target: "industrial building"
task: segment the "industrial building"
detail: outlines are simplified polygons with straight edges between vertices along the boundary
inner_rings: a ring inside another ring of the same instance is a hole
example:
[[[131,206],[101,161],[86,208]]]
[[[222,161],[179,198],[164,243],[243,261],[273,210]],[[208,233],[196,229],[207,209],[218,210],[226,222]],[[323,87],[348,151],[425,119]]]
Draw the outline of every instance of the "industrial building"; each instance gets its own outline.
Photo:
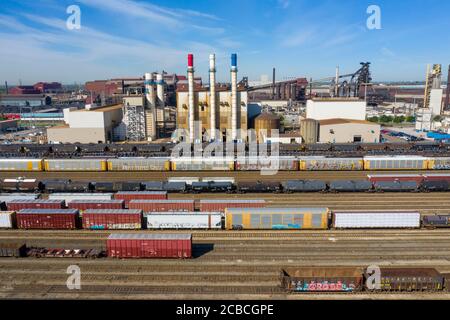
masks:
[[[378,124],[362,120],[336,118],[334,119],[319,120],[319,143],[352,143],[356,142],[369,143],[376,143],[380,142],[380,125]]]
[[[64,117],[66,124],[62,126],[53,127],[47,129],[47,140],[51,143],[73,143],[77,142],[82,143],[105,143],[113,141],[113,129],[119,125],[122,121],[122,104],[110,106],[89,109],[74,110],[66,109],[64,113]]]
[[[331,98],[329,99],[311,99],[307,101],[306,108],[306,118],[309,118],[317,120],[323,120],[327,119],[340,118],[356,120],[366,120],[366,102],[357,98]]]
[[[203,140],[216,141],[246,140],[248,124],[247,121],[247,108],[248,100],[246,86],[237,84],[237,57],[235,53],[231,57],[231,87],[227,85],[216,86],[215,75],[216,71],[215,66],[215,55],[211,53],[209,70],[210,80],[209,88],[194,84],[194,73],[193,54],[188,54],[188,86],[177,86],[177,105],[176,109],[177,129],[183,129],[190,133],[188,137],[183,137],[181,131],[178,131],[177,139],[183,139],[186,141],[201,141],[205,133],[207,133],[207,138]]]

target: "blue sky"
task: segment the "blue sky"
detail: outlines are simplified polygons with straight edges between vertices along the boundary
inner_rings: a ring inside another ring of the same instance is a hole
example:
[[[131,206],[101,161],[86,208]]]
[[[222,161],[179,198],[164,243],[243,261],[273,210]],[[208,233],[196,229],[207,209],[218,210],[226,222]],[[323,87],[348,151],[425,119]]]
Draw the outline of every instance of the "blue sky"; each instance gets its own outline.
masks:
[[[238,55],[239,77],[246,76],[258,80],[261,74],[271,74],[272,67],[277,67],[277,77],[305,76],[317,79],[332,76],[336,65],[345,73],[355,71],[361,61],[371,61],[373,78],[380,81],[399,80],[424,80],[427,63],[442,63],[446,71],[449,60],[450,1],[442,0],[270,0],[174,0],[170,1],[118,0],[0,0],[0,81],[31,83],[42,80],[70,83],[124,76],[141,76],[144,72],[161,70],[186,74],[186,54],[191,51],[195,56],[196,74],[206,77],[209,53],[216,53],[218,77],[219,81],[229,81],[229,55],[235,51]],[[66,29],[66,8],[74,3],[81,8],[81,30]],[[367,7],[372,4],[381,7],[381,30],[370,30],[366,27]]]

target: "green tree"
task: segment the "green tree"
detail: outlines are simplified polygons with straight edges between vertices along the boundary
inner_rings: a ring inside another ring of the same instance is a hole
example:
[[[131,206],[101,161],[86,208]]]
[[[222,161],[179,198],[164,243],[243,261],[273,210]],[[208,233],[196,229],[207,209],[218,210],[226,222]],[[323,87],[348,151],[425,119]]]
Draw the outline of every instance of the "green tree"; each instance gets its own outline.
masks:
[[[376,116],[374,116],[369,118],[368,117],[368,121],[377,123],[379,120],[380,119]]]
[[[413,116],[407,116],[406,118],[406,122],[413,123],[411,122],[415,122],[415,117]]]

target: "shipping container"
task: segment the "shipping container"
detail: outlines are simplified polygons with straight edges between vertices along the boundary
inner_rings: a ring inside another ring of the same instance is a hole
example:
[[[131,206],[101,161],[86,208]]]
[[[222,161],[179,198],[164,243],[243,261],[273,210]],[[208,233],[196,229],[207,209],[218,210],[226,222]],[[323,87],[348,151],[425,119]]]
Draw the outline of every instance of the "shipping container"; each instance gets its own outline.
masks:
[[[450,214],[439,214],[433,215],[429,214],[431,215],[424,215],[422,218],[422,223],[424,227],[436,228],[441,227],[450,227]]]
[[[38,181],[35,179],[13,179],[7,178],[9,179],[4,179],[2,183],[2,190],[7,191],[28,191],[32,192],[41,190],[42,188],[42,184]]]
[[[266,207],[266,200],[238,199],[212,199],[210,200],[200,200],[199,204],[200,206],[200,211],[219,212],[225,212],[225,208],[259,208]]]
[[[400,155],[396,156],[364,156],[364,169],[367,170],[426,170],[428,167],[428,158],[420,156],[408,155]]]
[[[450,157],[434,157],[429,159],[428,169],[435,170],[449,170],[450,168]]]
[[[0,211],[0,228],[10,229],[16,227],[16,213],[13,211]]]
[[[176,234],[113,234],[108,237],[107,242],[107,251],[109,257],[122,258],[192,258],[192,234]]]
[[[320,180],[288,180],[282,183],[283,189],[285,193],[304,192],[319,192],[324,191],[328,188],[327,187],[325,182]]]
[[[45,159],[44,162],[45,171],[107,171],[107,164],[105,159],[89,158],[82,158],[80,159]]]
[[[281,285],[286,291],[294,293],[325,292],[340,292],[344,293],[353,292],[358,292],[363,290],[364,283],[363,272],[363,268],[343,267],[302,267],[298,268],[290,267],[281,270]]]
[[[16,213],[17,225],[19,229],[76,229],[78,226],[79,213],[78,210],[72,209],[23,209]]]
[[[72,200],[67,204],[68,208],[75,209],[82,211],[89,209],[123,209],[124,207],[124,200]]]
[[[189,157],[183,157],[179,158],[171,158],[172,171],[234,171],[234,159],[230,157],[230,158],[211,157],[209,158],[205,157],[201,158]]]
[[[54,194],[49,194],[48,198],[52,200],[64,200],[66,204],[67,203],[74,200],[111,200],[113,197],[113,193],[52,193]]]
[[[83,228],[86,229],[106,230],[113,229],[142,229],[142,210],[134,209],[88,209],[83,212]]]
[[[328,229],[328,208],[227,208],[225,211],[225,223],[226,229],[230,230],[235,229],[239,230],[244,229]]]
[[[43,169],[43,159],[19,159],[7,158],[5,159],[0,159],[0,171],[42,171]]]
[[[63,209],[65,206],[65,202],[62,200],[54,200],[40,199],[30,200],[24,199],[26,200],[13,200],[7,203],[8,210],[14,211],[18,211],[24,209]]]
[[[374,188],[376,191],[383,192],[415,192],[419,190],[420,188],[420,184],[413,180],[411,181],[405,180],[399,181],[395,180],[393,181],[379,181],[375,183],[374,184]]]
[[[107,159],[108,171],[170,171],[170,158],[154,157],[122,157],[124,158]]]
[[[1,193],[0,196],[0,202],[9,202],[13,200],[20,199],[38,199],[40,195],[38,194],[18,193]]]
[[[165,191],[121,191],[114,194],[114,198],[117,199],[126,201],[125,202],[125,207],[128,207],[128,203],[132,200],[142,199],[153,200],[163,200],[167,199],[167,192]]]
[[[27,249],[25,243],[2,243],[4,242],[0,243],[0,257],[17,257],[15,258],[21,257],[25,257]]]
[[[419,174],[369,174],[367,176],[370,182],[374,183],[382,181],[416,181],[417,183],[421,183],[424,179],[423,175]]]
[[[371,190],[372,188],[372,184],[370,181],[366,180],[336,180],[330,182],[329,189],[332,192],[366,192]]]
[[[332,212],[332,226],[337,229],[375,228],[420,228],[420,223],[421,219],[420,212],[416,211],[381,211],[377,210],[369,211],[336,211],[338,210]]]
[[[129,209],[140,209],[146,212],[151,212],[178,211],[195,211],[195,200],[150,200],[136,199],[130,201],[128,205]]]
[[[307,171],[346,171],[363,170],[363,158],[329,158],[322,156],[312,156],[310,157],[300,157],[300,170]]]
[[[219,212],[150,212],[145,214],[145,218],[147,229],[222,229],[222,214]]]
[[[258,156],[260,157],[237,157],[235,164],[235,170],[238,171],[295,171],[299,170],[299,162],[296,157],[290,156],[272,156],[264,157]]]
[[[249,193],[270,192],[280,192],[282,188],[280,182],[276,181],[250,181],[248,182],[244,181],[240,181],[242,182],[238,182],[236,188],[239,193]]]
[[[370,289],[366,286],[367,290],[372,291],[390,291],[401,292],[424,291],[439,291],[443,290],[444,284],[444,278],[435,268],[394,268],[382,267],[380,270],[380,283],[378,288]],[[369,274],[364,276],[368,278]]]

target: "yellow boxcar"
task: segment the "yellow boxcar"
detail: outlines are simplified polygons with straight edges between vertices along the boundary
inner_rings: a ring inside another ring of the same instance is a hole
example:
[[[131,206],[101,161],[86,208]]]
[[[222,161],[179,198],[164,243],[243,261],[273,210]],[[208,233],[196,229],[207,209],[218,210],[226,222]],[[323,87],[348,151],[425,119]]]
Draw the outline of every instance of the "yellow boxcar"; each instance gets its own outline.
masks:
[[[428,169],[433,170],[450,170],[450,157],[433,157],[435,158],[430,158],[428,161]]]
[[[291,229],[295,230],[302,229],[328,229],[329,212],[329,208],[227,208],[225,211],[225,229],[230,230],[261,229]]]

